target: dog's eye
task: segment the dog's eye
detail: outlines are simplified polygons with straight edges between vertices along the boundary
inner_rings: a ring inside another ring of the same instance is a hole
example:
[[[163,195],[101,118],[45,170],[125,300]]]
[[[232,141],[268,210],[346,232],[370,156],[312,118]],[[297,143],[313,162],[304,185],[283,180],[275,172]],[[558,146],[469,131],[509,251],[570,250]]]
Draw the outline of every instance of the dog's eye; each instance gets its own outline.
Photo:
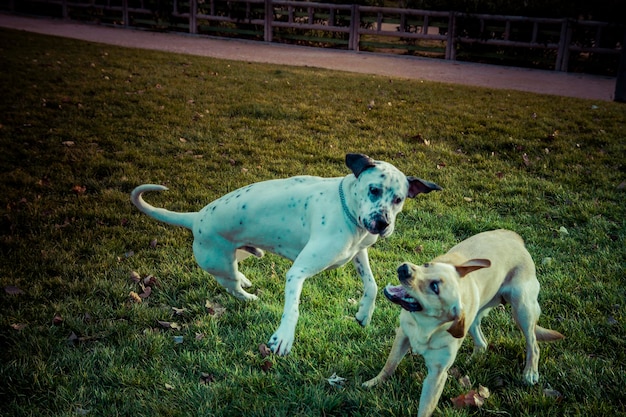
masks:
[[[398,205],[402,203],[403,199],[400,197],[395,197],[393,203],[396,205]]]
[[[440,282],[438,281],[432,281],[430,284],[430,289],[437,295],[439,295],[440,289]]]
[[[369,189],[370,194],[375,197],[379,197],[382,193],[382,190],[379,188],[372,186]]]

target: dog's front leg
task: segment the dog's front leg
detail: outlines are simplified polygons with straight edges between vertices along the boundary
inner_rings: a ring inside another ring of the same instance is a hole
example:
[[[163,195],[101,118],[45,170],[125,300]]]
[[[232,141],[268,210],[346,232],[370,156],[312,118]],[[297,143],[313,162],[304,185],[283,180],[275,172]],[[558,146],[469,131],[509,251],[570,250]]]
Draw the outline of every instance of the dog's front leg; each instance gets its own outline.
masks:
[[[448,370],[453,364],[456,354],[456,349],[443,348],[435,350],[428,350],[423,354],[428,371],[427,377],[424,380],[420,398],[418,413],[418,417],[427,417],[431,416],[437,406],[440,397],[443,391],[447,378]]]
[[[272,352],[281,356],[287,355],[290,351],[294,342],[296,325],[299,317],[299,307],[300,297],[304,282],[308,278],[320,272],[325,268],[318,262],[314,262],[321,257],[315,255],[317,249],[311,248],[301,253],[287,273],[286,277],[284,309],[279,327],[269,340],[268,345]],[[311,257],[307,253],[315,253]]]
[[[387,360],[383,368],[377,376],[366,382],[361,385],[365,388],[370,388],[384,381],[394,373],[398,365],[409,350],[410,344],[409,338],[406,336],[401,327],[396,328],[396,336],[391,350]]]
[[[353,263],[363,283],[364,289],[355,318],[361,326],[365,326],[370,323],[375,306],[376,297],[378,288],[373,275],[369,262],[367,249],[362,249],[353,257]]]

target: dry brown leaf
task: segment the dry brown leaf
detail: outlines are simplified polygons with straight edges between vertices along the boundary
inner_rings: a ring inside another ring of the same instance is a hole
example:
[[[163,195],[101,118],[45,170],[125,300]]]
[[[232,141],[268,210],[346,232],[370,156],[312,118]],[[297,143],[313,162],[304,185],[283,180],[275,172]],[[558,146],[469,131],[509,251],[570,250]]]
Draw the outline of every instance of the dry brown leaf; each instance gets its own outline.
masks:
[[[261,368],[264,372],[268,372],[272,368],[273,364],[271,361],[267,360],[266,359],[262,365],[261,364]]]
[[[464,375],[466,376],[461,377],[458,381],[462,388],[467,389],[471,388],[472,384],[470,379],[468,375]]]
[[[262,358],[265,358],[271,354],[271,350],[264,344],[260,344],[259,347],[259,351],[261,355]]]
[[[138,283],[140,282],[141,278],[139,274],[137,272],[133,271],[130,274],[130,278],[133,282]]]
[[[53,318],[52,320],[52,324],[55,325],[59,325],[63,322],[63,318],[59,315],[61,314],[56,313]]]
[[[485,399],[487,399],[490,395],[489,389],[480,385],[478,390],[471,390],[465,394],[462,394],[454,398],[450,398],[455,408],[476,407],[481,407],[484,403]]]
[[[145,287],[144,291],[140,294],[139,295],[140,298],[144,299],[148,298],[151,294],[152,290],[151,287],[147,286],[148,287]]]
[[[205,306],[208,312],[208,314],[212,316],[217,317],[221,316],[226,310],[225,308],[220,305],[216,303],[213,303],[208,300],[206,300]]]
[[[215,381],[215,376],[212,374],[210,374],[202,372],[200,378],[200,382],[201,384],[205,384],[207,385]]]
[[[19,295],[24,294],[24,291],[19,288],[15,286],[10,285],[4,287],[5,292],[10,295]]]
[[[76,185],[74,185],[71,190],[72,191],[78,195],[80,195],[85,194],[86,190],[86,186]]]
[[[137,303],[142,303],[142,298],[136,292],[132,291],[129,294],[130,300]]]
[[[180,308],[172,307],[172,309],[176,315],[181,315],[185,313],[186,311],[186,309],[184,308]]]
[[[17,331],[20,331],[24,329],[27,325],[23,323],[14,323],[16,324],[11,324],[11,328],[12,328]]]

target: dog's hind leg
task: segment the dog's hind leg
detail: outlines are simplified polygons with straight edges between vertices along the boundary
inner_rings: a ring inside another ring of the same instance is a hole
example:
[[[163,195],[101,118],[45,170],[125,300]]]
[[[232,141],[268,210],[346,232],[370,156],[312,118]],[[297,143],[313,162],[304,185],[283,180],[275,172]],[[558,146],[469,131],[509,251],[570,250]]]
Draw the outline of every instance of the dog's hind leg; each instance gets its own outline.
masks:
[[[539,283],[533,275],[532,279],[525,280],[516,287],[509,295],[509,301],[512,307],[513,316],[517,324],[524,335],[526,340],[526,362],[523,374],[525,380],[528,384],[533,385],[537,383],[539,379],[538,365],[540,353],[535,330],[541,310],[538,303]]]
[[[238,271],[238,265],[234,250],[218,250],[214,247],[209,248],[206,242],[200,241],[196,239],[193,246],[195,258],[197,262],[202,269],[213,275],[218,283],[230,294],[243,301],[253,301],[258,299],[258,297],[245,291],[243,287],[250,287],[251,283],[242,273]]]

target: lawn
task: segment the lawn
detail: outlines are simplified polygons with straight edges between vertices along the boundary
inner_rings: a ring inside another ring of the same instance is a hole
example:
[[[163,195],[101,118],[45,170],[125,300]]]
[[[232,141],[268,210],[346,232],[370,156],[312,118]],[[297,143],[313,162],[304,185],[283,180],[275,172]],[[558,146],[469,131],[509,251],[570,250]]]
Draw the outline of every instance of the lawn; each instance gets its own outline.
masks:
[[[540,383],[530,388],[523,383],[524,342],[510,315],[510,307],[497,308],[482,323],[490,345],[488,353],[471,359],[471,342],[466,340],[446,385],[436,416],[611,416],[626,413],[626,294],[625,289],[626,187],[626,107],[622,104],[292,67],[264,65],[129,49],[0,29],[0,416],[307,416],[312,415],[415,416],[425,368],[421,356],[407,357],[387,384],[368,391],[360,384],[379,373],[391,348],[400,310],[380,296],[371,325],[363,329],[353,319],[363,287],[352,265],[319,274],[305,282],[294,348],[289,357],[264,356],[260,350],[278,325],[283,305],[283,279],[291,263],[275,255],[247,259],[241,267],[261,299],[248,305],[229,296],[193,259],[189,231],[159,223],[140,213],[129,201],[129,192],[141,183],[161,183],[171,190],[146,197],[152,204],[180,211],[196,211],[219,196],[252,182],[295,175],[344,176],[350,172],[343,162],[346,152],[361,152],[392,163],[406,173],[438,183],[445,190],[408,201],[398,219],[395,233],[370,249],[370,261],[379,286],[396,282],[395,269],[403,260],[422,264],[475,233],[496,228],[510,228],[523,236],[536,263],[542,288],[540,324],[566,334],[566,340],[541,345]],[[484,385],[492,393],[481,408],[454,409],[451,399],[471,390],[458,381],[467,374],[474,389]],[[327,380],[334,374],[346,379],[340,387]]]

